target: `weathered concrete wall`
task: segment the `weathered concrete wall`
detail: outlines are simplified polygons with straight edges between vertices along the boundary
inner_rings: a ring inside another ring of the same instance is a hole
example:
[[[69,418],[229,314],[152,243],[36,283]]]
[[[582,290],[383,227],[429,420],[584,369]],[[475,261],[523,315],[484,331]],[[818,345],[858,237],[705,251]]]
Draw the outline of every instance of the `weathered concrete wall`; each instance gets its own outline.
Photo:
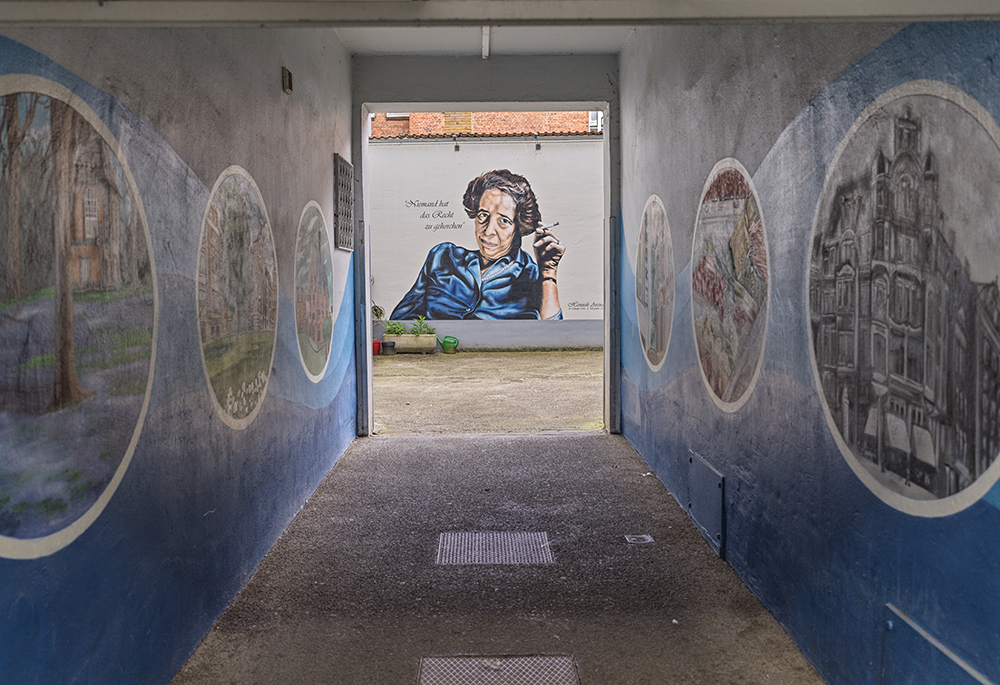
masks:
[[[75,259],[103,253],[105,265],[138,258],[136,291],[84,279],[97,273],[77,266],[74,311],[76,362],[82,401],[50,407],[12,406],[30,384],[51,384],[52,368],[45,349],[56,286],[17,297],[4,270],[4,361],[0,414],[0,614],[0,678],[7,682],[168,682],[355,434],[354,311],[350,253],[330,249],[321,232],[333,218],[333,155],[351,156],[350,60],[333,31],[197,30],[13,30],[0,41],[0,78],[5,94],[21,93],[21,126],[33,92],[44,91],[24,149],[45,168],[66,168],[80,190],[52,179],[52,190],[22,187],[20,212],[58,218],[52,194],[82,192],[72,222],[98,206],[95,216],[73,224],[67,252]],[[53,250],[34,248],[52,242],[52,222],[20,220],[22,271],[52,273]],[[76,123],[67,148],[49,134],[52,118],[67,109],[66,102]],[[53,472],[33,489],[22,487],[35,465]],[[127,423],[113,423],[112,406],[136,406]],[[294,92],[281,92],[281,67],[294,72]],[[108,147],[87,143],[86,130],[101,132]],[[131,311],[156,317],[135,331]],[[6,237],[13,235],[9,212],[0,224]],[[110,462],[106,481],[89,475]],[[122,444],[103,445],[110,434],[124,436]],[[68,149],[69,167],[58,161],[58,149]],[[86,183],[107,189],[96,200]],[[296,303],[307,294],[311,309]]]
[[[998,231],[991,198],[999,180],[996,118],[1000,117],[996,23],[908,25],[786,25],[642,29],[622,54],[622,280],[623,432],[831,683],[926,682],[994,682],[998,679],[1000,516],[996,443],[993,424],[998,395],[994,357]],[[664,321],[642,321],[647,306],[658,295]],[[888,353],[878,340],[885,329],[904,342]],[[746,373],[740,397],[728,396],[727,380]],[[750,342],[759,351],[744,358],[724,345]],[[750,303],[751,279],[767,287]],[[635,281],[640,269],[643,279],[662,278],[662,288]],[[955,435],[975,432],[975,450]],[[653,194],[662,201],[666,218],[656,216]],[[666,340],[652,339],[658,323]]]

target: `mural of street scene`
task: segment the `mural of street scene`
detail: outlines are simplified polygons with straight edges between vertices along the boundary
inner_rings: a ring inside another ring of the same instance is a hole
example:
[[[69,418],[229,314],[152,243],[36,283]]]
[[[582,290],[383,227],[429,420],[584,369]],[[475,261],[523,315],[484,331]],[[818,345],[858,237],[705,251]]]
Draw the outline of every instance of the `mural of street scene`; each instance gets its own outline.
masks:
[[[973,485],[994,463],[1000,450],[1000,295],[997,282],[1000,250],[1000,159],[994,122],[968,96],[940,83],[910,84],[888,94],[858,118],[829,171],[816,218],[810,256],[810,305],[812,341],[817,378],[831,426],[838,434],[845,457],[864,467],[881,487],[911,500],[934,500],[951,496]]]
[[[145,411],[154,347],[155,299],[148,233],[134,185],[110,135],[94,112],[67,104],[68,93],[37,77],[0,78],[0,245],[0,391],[0,556],[23,556],[26,542],[55,536],[90,511],[128,463]]]
[[[298,227],[295,272],[295,316],[300,356],[303,366],[312,380],[320,380],[329,360],[333,319],[333,274],[330,244],[325,220],[318,204],[311,201],[304,210]]]
[[[665,209],[659,197],[651,194],[644,208],[640,229],[636,270],[636,297],[639,334],[645,357],[650,368],[655,371],[661,369],[669,344],[674,304],[674,273],[672,245]]]
[[[216,407],[224,421],[233,428],[245,428],[255,417],[266,391],[275,347],[277,306],[277,271],[272,233],[264,205],[256,185],[246,171],[238,167],[230,167],[220,177],[213,190],[203,224],[198,263],[198,322],[204,368]]]
[[[757,198],[745,169],[736,160],[728,159],[718,163],[711,173],[703,195],[695,226],[692,260],[692,311],[702,376],[716,403],[726,411],[735,411],[748,397],[762,359],[766,332],[768,297],[768,259],[765,232]]]

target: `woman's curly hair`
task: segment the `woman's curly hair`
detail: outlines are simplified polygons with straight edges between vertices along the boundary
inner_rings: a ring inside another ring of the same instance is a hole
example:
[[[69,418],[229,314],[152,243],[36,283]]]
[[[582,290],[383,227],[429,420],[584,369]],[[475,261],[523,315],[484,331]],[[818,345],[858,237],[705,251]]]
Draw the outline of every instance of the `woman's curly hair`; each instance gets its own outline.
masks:
[[[511,196],[516,205],[514,221],[520,235],[529,235],[541,222],[541,216],[535,195],[526,179],[505,169],[487,172],[472,180],[468,185],[463,197],[463,205],[469,217],[475,219],[478,213],[480,201],[486,190],[499,189]]]

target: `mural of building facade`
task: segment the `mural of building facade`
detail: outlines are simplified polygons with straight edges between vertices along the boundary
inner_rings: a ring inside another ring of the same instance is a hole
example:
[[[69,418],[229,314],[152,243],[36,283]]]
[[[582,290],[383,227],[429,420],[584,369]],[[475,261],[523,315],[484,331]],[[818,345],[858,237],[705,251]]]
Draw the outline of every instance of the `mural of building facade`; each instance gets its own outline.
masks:
[[[674,273],[672,243],[664,205],[658,196],[650,195],[644,208],[640,229],[636,270],[636,301],[640,340],[646,360],[651,369],[655,371],[662,367],[669,344],[674,305]]]
[[[999,211],[989,184],[1000,178],[1000,164],[995,123],[965,95],[943,84],[914,82],[886,95],[858,119],[829,173],[817,217],[810,257],[810,308],[812,341],[817,377],[831,424],[850,463],[862,466],[880,488],[912,500],[934,500],[953,496],[971,486],[991,468],[1000,452],[1000,297],[995,251],[975,249],[968,236],[989,226]]]
[[[216,407],[225,422],[233,428],[245,428],[255,417],[265,394],[275,347],[277,312],[277,275],[273,239],[267,213],[255,183],[246,171],[238,167],[230,167],[220,177],[213,190],[204,219],[198,261],[198,324],[204,368]]]
[[[58,85],[38,77],[10,76],[0,79],[0,156],[0,240],[5,246],[0,272],[0,556],[36,556],[54,551],[72,540],[94,520],[109,500],[128,465],[146,410],[154,356],[155,292],[148,233],[138,193],[112,135],[94,113]]]
[[[702,377],[717,405],[727,411],[735,411],[748,397],[761,363],[766,333],[768,297],[768,258],[765,232],[759,203],[746,170],[735,159],[724,159],[715,166],[705,187],[695,226],[692,260],[692,311]]]
[[[329,359],[334,315],[333,308],[333,274],[330,242],[324,217],[318,204],[311,201],[303,211],[298,228],[296,254],[295,287],[295,317],[300,356],[304,369],[313,381],[321,379]]]

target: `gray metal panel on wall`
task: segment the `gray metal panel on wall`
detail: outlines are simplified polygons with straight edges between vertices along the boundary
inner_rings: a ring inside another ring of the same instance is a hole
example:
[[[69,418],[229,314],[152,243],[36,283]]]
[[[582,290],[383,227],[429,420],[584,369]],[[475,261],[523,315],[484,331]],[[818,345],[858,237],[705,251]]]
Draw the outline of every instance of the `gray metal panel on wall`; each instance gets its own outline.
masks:
[[[708,542],[720,557],[724,557],[725,550],[724,477],[700,456],[692,452],[689,458],[689,487],[687,507],[689,515]]]

